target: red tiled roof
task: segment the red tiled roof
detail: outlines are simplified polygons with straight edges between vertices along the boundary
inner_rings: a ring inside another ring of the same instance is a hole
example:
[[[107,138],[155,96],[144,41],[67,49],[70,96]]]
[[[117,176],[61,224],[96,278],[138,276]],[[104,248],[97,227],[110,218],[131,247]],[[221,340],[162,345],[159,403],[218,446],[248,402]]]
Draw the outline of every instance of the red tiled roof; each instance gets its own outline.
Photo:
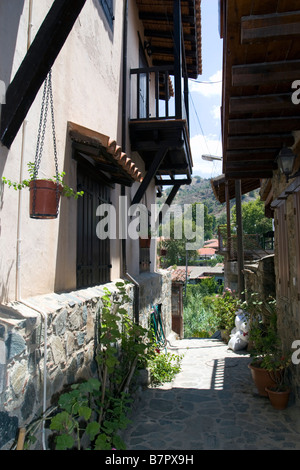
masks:
[[[142,173],[131,158],[125,153],[122,150],[115,140],[108,136],[68,121],[68,130],[70,137],[74,142],[78,142],[107,152],[112,158],[116,165],[121,167],[124,172],[134,180],[140,182],[143,180]],[[92,155],[95,160],[101,160],[101,157],[105,162],[105,156],[103,155],[96,157]]]
[[[215,254],[216,250],[212,248],[202,248],[197,250],[198,254],[204,256],[211,256]]]

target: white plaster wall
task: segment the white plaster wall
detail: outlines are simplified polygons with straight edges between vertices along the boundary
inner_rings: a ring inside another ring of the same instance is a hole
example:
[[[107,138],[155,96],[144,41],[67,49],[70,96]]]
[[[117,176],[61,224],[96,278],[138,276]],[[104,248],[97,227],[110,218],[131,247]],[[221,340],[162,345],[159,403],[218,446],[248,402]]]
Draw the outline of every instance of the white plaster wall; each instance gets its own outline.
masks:
[[[98,0],[87,0],[69,36],[52,68],[56,132],[59,163],[59,171],[67,171],[66,183],[76,188],[76,163],[71,158],[71,144],[67,134],[67,122],[71,121],[91,129],[110,136],[121,145],[122,60],[123,2],[119,0],[115,2],[113,34],[110,30]],[[58,220],[41,221],[29,219],[29,190],[17,191],[1,186],[0,214],[0,302],[16,299],[16,279],[19,272],[19,293],[23,298],[55,291],[74,289],[76,285],[76,200],[62,198]],[[29,0],[14,0],[15,8],[10,0],[1,0],[0,5],[0,44],[6,44],[6,53],[0,48],[0,75],[7,84],[12,79],[26,53],[28,32],[33,39],[52,4],[52,0],[33,0],[31,28],[28,21]],[[20,176],[20,165],[23,145],[23,177],[27,177],[27,162],[34,161],[38,125],[40,113],[42,90],[40,90],[27,115],[24,135],[22,126],[9,151],[5,147],[0,147],[0,175],[18,181]],[[138,66],[139,40],[137,30],[142,35],[142,25],[139,20],[135,0],[129,0],[128,53],[128,115],[130,107],[130,68]],[[49,126],[39,176],[51,176],[55,174],[51,132]],[[130,273],[138,274],[138,241],[127,241],[127,257]],[[120,276],[120,243],[112,240],[112,279]],[[20,209],[20,246],[19,271],[16,262],[18,214]],[[118,185],[112,195],[113,202],[118,199],[120,189]],[[153,185],[147,192],[149,201],[153,199],[154,189]],[[127,194],[133,197],[137,184],[127,190]],[[136,162],[143,171],[143,161],[135,154]],[[131,157],[129,138],[127,134],[127,152]]]

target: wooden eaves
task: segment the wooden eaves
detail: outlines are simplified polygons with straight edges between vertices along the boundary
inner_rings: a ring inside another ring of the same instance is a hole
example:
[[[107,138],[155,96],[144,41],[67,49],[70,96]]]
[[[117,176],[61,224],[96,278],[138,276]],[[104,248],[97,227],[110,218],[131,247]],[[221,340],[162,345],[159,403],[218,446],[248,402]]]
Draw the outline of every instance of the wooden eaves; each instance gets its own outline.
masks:
[[[292,147],[295,141],[294,133],[300,129],[300,105],[295,105],[292,101],[292,82],[300,79],[300,17],[299,0],[260,1],[256,0],[221,0],[221,34],[224,46],[223,65],[222,133],[223,137],[223,172],[226,179],[263,179],[270,178],[277,167],[276,159],[282,146]]]

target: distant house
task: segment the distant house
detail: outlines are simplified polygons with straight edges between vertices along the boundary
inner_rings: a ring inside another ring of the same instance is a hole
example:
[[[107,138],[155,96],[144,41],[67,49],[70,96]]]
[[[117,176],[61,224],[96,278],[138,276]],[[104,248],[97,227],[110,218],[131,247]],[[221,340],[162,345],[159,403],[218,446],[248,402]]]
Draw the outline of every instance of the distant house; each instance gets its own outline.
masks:
[[[202,260],[212,259],[215,258],[216,254],[216,249],[208,247],[204,247],[202,248],[197,250],[197,251],[199,255],[199,259]]]
[[[213,267],[209,266],[196,266],[190,267],[189,276],[189,283],[191,284],[195,284],[199,283],[204,279],[210,278],[214,278],[220,286],[224,283],[224,268],[223,264],[217,264],[217,265]]]

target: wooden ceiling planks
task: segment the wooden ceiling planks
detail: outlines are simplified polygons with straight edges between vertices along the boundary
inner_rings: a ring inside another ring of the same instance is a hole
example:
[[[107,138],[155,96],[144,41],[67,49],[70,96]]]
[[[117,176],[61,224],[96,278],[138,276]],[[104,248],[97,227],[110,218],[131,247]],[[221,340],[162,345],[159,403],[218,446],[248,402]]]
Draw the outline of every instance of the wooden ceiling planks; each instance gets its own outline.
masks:
[[[174,51],[173,46],[174,42],[173,19],[173,0],[156,0],[152,1],[146,0],[136,0],[139,12],[139,17],[143,23],[145,36],[151,45],[152,51],[152,61],[153,65],[158,65],[174,63]],[[201,0],[181,0],[182,26],[188,74],[190,78],[197,78],[202,72],[201,30]]]
[[[300,106],[295,106],[292,102],[292,82],[300,78],[300,20],[299,1],[289,0],[223,0],[222,6],[223,20],[224,53],[222,118],[223,144],[223,171],[226,177],[241,178],[257,177],[262,179],[271,170],[276,168],[276,158],[283,145],[292,146],[294,142],[293,132],[300,129]],[[241,157],[244,151],[245,158]]]

